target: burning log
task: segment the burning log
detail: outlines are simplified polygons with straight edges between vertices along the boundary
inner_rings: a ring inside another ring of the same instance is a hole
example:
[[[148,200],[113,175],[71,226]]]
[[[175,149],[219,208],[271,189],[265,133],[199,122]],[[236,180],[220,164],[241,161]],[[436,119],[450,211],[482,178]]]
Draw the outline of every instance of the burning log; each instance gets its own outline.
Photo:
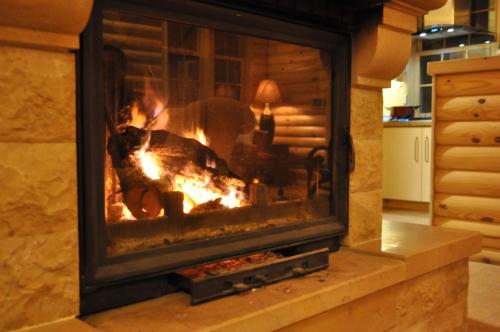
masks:
[[[158,216],[163,207],[161,203],[161,193],[176,191],[184,191],[182,186],[193,187],[193,182],[190,176],[198,175],[198,182],[203,183],[208,178],[213,188],[222,193],[226,191],[229,184],[242,183],[236,175],[230,171],[226,161],[218,157],[213,150],[194,139],[182,137],[165,130],[156,130],[148,131],[130,126],[124,129],[122,133],[115,133],[111,135],[108,144],[108,151],[111,156],[113,166],[117,173],[124,196],[126,205],[135,218],[141,218]],[[228,204],[221,198],[208,198],[208,201],[196,202],[186,195],[185,200],[189,202],[187,209],[188,211],[198,206],[195,211],[204,211],[221,207]],[[164,214],[169,215],[168,208]]]

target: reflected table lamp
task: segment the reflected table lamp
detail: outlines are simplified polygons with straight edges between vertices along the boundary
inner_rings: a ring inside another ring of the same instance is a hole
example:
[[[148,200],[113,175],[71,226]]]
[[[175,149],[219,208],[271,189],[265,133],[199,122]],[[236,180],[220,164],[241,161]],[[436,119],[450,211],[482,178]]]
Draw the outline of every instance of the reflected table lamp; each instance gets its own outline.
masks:
[[[259,123],[259,127],[260,131],[268,132],[269,138],[268,144],[271,144],[274,136],[275,129],[275,125],[274,116],[270,107],[270,103],[276,103],[281,101],[281,97],[279,89],[276,81],[272,80],[262,80],[259,84],[256,95],[256,101],[260,102],[265,104],[265,107],[260,117]]]

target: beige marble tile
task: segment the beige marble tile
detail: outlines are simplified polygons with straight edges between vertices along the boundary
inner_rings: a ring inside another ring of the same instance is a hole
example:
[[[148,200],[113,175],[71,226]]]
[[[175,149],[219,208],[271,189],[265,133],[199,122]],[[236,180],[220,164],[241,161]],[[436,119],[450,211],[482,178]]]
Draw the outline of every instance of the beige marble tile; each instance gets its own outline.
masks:
[[[460,308],[463,312],[462,317],[465,322],[465,315],[467,307],[468,261],[464,259],[407,281],[399,286],[396,304],[396,321],[397,331],[411,330],[427,319],[443,311],[447,308],[457,303],[461,304]],[[452,319],[454,315],[444,319]],[[419,330],[426,331],[425,329],[415,329],[415,331]],[[427,326],[426,322],[423,326]]]
[[[351,246],[380,238],[381,234],[382,212],[382,190],[374,190],[374,191],[350,193],[349,198],[349,228],[347,236],[343,240],[343,245]]]
[[[76,168],[76,146],[71,143],[0,143],[0,182],[2,186],[0,193],[0,238],[75,230],[77,229],[77,191]]]
[[[383,108],[382,95],[382,91],[357,88],[351,88],[351,134],[355,140],[379,140],[381,143],[383,130],[382,113]]]
[[[70,231],[28,236],[5,238],[0,241],[0,295],[0,331],[14,329],[59,319],[65,317],[77,315],[79,310],[79,285],[78,236],[76,230]]]
[[[369,332],[387,331],[394,327],[396,323],[396,313],[395,309],[396,305],[397,287],[389,287],[391,288],[381,290],[369,295],[310,318],[296,323],[279,330],[279,332],[301,332],[305,331],[324,332],[339,331],[346,332],[350,332],[371,331]]]
[[[54,52],[5,46],[0,46],[0,141],[19,142],[74,142],[76,126],[75,67],[75,57],[72,53]]]
[[[99,331],[77,318],[68,318],[44,324],[41,324],[34,326],[15,331],[17,332],[97,332]]]
[[[349,187],[351,193],[360,192],[367,192],[382,189],[382,143],[378,140],[354,140],[355,156],[355,167],[354,171],[350,176],[350,182]]]
[[[468,257],[481,250],[481,238],[480,233],[440,228],[440,227],[421,225],[383,221],[382,226],[382,235],[380,240],[376,240],[356,245],[353,249],[371,253],[384,255],[404,260],[406,264],[406,272],[407,278],[411,278]]]

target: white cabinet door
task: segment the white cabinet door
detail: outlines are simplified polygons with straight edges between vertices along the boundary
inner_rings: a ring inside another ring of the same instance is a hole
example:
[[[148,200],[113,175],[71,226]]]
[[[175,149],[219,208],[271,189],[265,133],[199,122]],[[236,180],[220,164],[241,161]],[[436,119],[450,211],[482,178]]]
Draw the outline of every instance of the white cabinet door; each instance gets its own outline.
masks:
[[[389,199],[416,201],[421,201],[421,177],[422,167],[421,163],[422,157],[422,128],[411,128],[405,127],[403,128],[390,127],[384,128],[383,145],[383,197]]]
[[[422,160],[422,164],[421,197],[421,201],[426,202],[430,202],[430,192],[432,187],[431,180],[431,160],[433,155],[432,150],[432,140],[431,142],[432,134],[432,130],[429,126],[429,128],[422,128],[422,142],[423,142],[421,150]]]

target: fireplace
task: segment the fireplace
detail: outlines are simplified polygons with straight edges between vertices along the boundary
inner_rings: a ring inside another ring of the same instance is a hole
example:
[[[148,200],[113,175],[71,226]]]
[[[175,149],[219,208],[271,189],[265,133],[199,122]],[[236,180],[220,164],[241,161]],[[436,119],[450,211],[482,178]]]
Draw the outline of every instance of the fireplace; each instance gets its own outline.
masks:
[[[349,31],[339,17],[340,8],[326,6],[323,15],[309,11],[306,16],[298,7],[233,4],[220,2],[148,1],[100,1],[95,4],[89,24],[82,35],[82,49],[78,55],[79,81],[78,139],[81,264],[81,312],[87,313],[135,302],[177,290],[180,285],[175,276],[196,266],[230,259],[250,261],[256,257],[284,257],[338,249],[340,237],[346,232],[348,211],[348,174],[352,166],[348,122],[350,55]]]

